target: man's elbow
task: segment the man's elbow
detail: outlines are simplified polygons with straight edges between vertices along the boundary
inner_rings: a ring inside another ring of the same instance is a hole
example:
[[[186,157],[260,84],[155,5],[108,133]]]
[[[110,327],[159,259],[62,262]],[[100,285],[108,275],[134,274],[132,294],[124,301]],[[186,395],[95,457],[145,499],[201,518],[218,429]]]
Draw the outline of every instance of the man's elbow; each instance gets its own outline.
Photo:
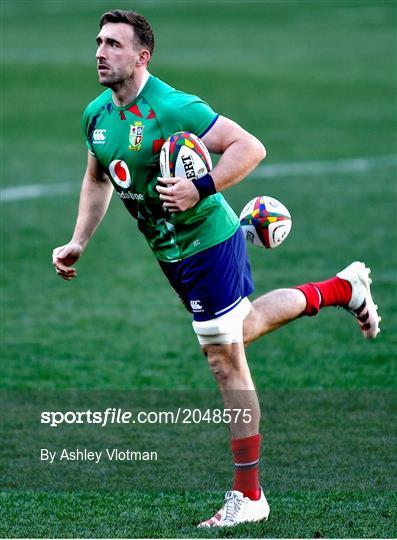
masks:
[[[257,138],[253,137],[252,138],[251,143],[253,157],[257,163],[255,164],[259,164],[262,160],[264,160],[266,156],[266,150],[264,146]]]

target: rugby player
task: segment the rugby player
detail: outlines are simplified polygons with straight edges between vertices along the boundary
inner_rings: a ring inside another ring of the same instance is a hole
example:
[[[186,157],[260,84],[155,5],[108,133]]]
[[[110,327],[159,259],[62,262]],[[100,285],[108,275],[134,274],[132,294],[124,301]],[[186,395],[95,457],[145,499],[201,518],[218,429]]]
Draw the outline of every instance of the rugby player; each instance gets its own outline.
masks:
[[[230,424],[231,444],[235,465],[234,482],[231,490],[227,492],[223,507],[212,517],[199,524],[203,527],[231,526],[239,523],[267,519],[269,507],[259,481],[259,462],[261,438],[259,432],[260,411],[257,396],[245,355],[245,345],[303,315],[313,316],[325,306],[343,306],[355,316],[365,338],[375,338],[379,330],[379,317],[370,292],[370,271],[363,263],[354,262],[329,280],[272,291],[250,302],[248,298],[253,289],[245,241],[238,219],[221,193],[244,178],[265,158],[266,152],[261,142],[233,121],[217,114],[200,98],[176,90],[148,72],[148,65],[154,50],[154,37],[151,27],[143,16],[131,11],[114,10],[101,16],[96,55],[99,83],[108,88],[88,105],[83,116],[83,129],[88,151],[88,162],[82,185],[77,222],[70,242],[53,250],[53,261],[57,274],[67,281],[77,276],[75,265],[107,210],[112,193],[116,191],[128,211],[137,221],[163,271],[193,317],[193,328],[218,384],[226,409],[251,409],[251,422],[245,423],[242,415]],[[210,152],[222,155],[211,173],[193,182],[180,177],[159,179],[159,152],[166,138],[177,131],[189,131],[200,137]]]

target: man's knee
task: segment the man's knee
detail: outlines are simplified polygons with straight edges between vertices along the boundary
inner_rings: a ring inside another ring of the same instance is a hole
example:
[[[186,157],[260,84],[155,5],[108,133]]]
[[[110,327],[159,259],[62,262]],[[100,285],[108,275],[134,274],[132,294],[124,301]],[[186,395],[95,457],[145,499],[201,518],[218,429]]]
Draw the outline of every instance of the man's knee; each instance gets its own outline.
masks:
[[[203,346],[202,350],[205,356],[207,357],[209,366],[213,374],[218,381],[224,381],[229,378],[235,367],[234,356],[232,344],[228,344],[216,345],[212,344]]]

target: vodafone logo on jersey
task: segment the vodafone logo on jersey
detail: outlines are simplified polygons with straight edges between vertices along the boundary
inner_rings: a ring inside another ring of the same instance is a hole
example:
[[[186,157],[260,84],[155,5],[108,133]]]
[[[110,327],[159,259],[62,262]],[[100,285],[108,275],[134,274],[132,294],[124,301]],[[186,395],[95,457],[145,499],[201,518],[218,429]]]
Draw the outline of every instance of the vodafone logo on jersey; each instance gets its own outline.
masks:
[[[115,160],[110,163],[109,167],[109,171],[114,182],[119,186],[126,189],[130,187],[131,183],[131,176],[127,164],[122,160]]]

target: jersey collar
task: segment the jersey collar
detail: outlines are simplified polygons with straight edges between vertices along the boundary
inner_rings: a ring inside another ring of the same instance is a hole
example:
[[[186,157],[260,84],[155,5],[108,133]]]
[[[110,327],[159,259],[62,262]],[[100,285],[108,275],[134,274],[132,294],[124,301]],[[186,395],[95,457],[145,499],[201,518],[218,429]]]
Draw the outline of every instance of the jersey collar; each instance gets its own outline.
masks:
[[[138,97],[142,92],[151,76],[151,74],[146,70],[143,76],[141,84],[135,97],[130,103],[124,106],[119,107],[114,104],[113,97],[112,98],[112,104],[114,109],[119,110],[126,110],[128,109],[134,104]]]
[[[138,90],[136,98],[137,98],[142,91],[148,80],[150,76],[150,73],[146,70],[143,76],[141,84]]]

